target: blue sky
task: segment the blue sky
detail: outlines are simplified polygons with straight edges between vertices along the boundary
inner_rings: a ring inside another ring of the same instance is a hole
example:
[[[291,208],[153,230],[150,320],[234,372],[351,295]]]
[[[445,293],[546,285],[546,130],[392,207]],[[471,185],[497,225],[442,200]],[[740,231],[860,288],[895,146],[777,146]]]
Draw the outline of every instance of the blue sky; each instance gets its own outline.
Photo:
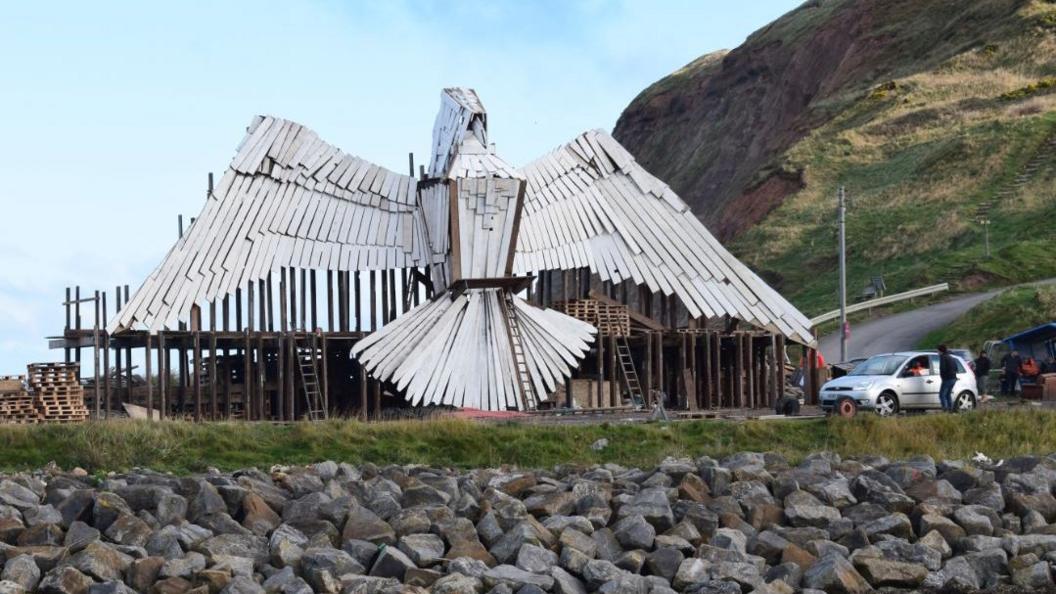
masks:
[[[203,203],[207,171],[221,175],[253,114],[274,114],[301,122],[341,148],[398,171],[405,171],[408,151],[424,159],[442,86],[474,86],[489,110],[489,128],[501,154],[513,164],[522,164],[588,128],[611,129],[622,109],[642,88],[704,53],[739,45],[748,34],[796,6],[798,0],[601,1],[493,1],[405,2],[6,2],[0,24],[0,114],[0,174],[6,182],[0,193],[0,374],[22,373],[28,361],[61,359],[61,351],[47,352],[45,336],[61,332],[63,287],[80,284],[86,292],[128,283],[134,291],[176,238],[176,215],[194,216]]]

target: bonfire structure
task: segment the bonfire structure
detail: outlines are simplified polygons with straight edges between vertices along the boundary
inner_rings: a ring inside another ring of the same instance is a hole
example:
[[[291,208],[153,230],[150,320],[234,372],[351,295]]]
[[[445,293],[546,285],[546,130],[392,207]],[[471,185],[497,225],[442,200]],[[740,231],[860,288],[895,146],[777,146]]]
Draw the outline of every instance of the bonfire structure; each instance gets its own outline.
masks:
[[[81,324],[79,290],[66,300],[67,328],[52,344],[79,361],[82,347],[91,347],[103,370],[116,358],[116,378],[97,376],[88,393],[96,415],[129,403],[159,410],[162,416],[288,420],[344,415],[375,417],[384,409],[434,405],[500,410],[642,406],[658,401],[686,409],[771,406],[783,393],[785,339],[811,346],[810,323],[803,315],[720,245],[672,190],[645,170],[605,131],[590,131],[519,169],[502,160],[489,140],[486,110],[472,89],[444,89],[433,133],[429,165],[404,176],[342,151],[297,123],[273,117],[255,117],[223,178],[209,188],[205,206],[160,264],[133,294],[117,290],[115,315],[107,316],[104,294],[95,293],[96,322],[90,330]],[[140,368],[146,379],[133,385],[132,367]],[[142,349],[141,364],[132,364],[132,350]]]

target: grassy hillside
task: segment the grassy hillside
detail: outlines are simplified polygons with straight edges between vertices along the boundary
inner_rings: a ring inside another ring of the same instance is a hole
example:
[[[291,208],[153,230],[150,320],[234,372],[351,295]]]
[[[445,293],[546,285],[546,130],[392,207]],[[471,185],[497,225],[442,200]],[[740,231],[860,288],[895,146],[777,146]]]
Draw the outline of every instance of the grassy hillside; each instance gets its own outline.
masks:
[[[1056,45],[1056,3],[1046,0],[909,1],[815,0],[757,32],[718,64],[714,58],[679,72],[644,91],[622,116],[616,135],[651,168],[688,199],[702,219],[730,241],[731,249],[809,315],[832,309],[837,304],[835,190],[844,184],[850,201],[848,217],[849,287],[854,299],[871,276],[883,274],[890,293],[948,280],[956,290],[970,290],[1056,276]],[[985,258],[982,218],[990,219],[991,258]],[[739,97],[739,102],[714,103],[724,94]],[[814,77],[807,89],[797,86],[797,80]],[[729,158],[743,144],[746,148],[735,162]]]
[[[840,418],[779,421],[690,421],[662,425],[657,423],[572,425],[490,424],[453,420],[367,424],[344,420],[286,425],[263,423],[211,423],[116,421],[74,425],[19,426],[0,425],[0,470],[40,468],[52,460],[65,470],[79,466],[94,473],[140,467],[179,473],[202,471],[211,466],[226,470],[252,466],[266,468],[274,464],[303,464],[324,460],[472,467],[492,467],[505,464],[546,469],[558,464],[587,464],[613,462],[628,466],[651,466],[668,456],[721,456],[742,450],[779,452],[795,463],[811,452],[827,450],[846,455],[880,455],[897,458],[926,454],[938,459],[967,458],[980,451],[994,457],[1056,451],[1056,412],[1031,411],[1015,412],[979,412],[968,415],[930,415],[892,419],[863,415],[850,421]],[[599,438],[608,438],[609,446],[597,452],[590,447]]]
[[[952,324],[944,328],[929,334],[921,343],[922,348],[943,343],[953,346],[972,348],[976,353],[986,340],[997,340],[1044,323],[1056,321],[1056,287],[1022,287],[1010,289],[991,300],[976,306]]]

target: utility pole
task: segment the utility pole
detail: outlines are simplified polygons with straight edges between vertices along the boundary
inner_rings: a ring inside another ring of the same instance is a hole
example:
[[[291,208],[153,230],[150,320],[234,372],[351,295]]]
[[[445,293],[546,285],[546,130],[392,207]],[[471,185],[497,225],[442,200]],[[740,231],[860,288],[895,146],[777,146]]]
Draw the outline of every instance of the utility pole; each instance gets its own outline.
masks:
[[[848,357],[847,350],[848,346],[849,330],[847,319],[846,255],[846,223],[845,219],[846,213],[845,190],[841,184],[838,189],[838,214],[839,252],[839,281],[840,325],[841,338],[840,343],[840,351],[841,361],[846,361]]]

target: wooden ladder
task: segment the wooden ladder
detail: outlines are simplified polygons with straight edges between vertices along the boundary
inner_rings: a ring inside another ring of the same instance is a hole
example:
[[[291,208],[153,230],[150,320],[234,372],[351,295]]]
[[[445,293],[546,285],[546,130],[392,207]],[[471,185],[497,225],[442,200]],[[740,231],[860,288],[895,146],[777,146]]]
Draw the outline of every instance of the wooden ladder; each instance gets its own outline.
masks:
[[[645,401],[643,393],[631,354],[630,348],[626,336],[617,336],[615,340],[617,357],[625,384],[632,403],[637,408],[641,408],[645,406]]]
[[[306,338],[295,338],[295,345],[297,353],[297,359],[306,406],[305,418],[310,421],[326,419],[326,411],[322,403],[317,368],[318,353],[315,334],[309,334]]]
[[[515,311],[514,297],[511,291],[501,290],[500,304],[502,309],[508,332],[511,350],[514,360],[515,369],[517,373],[518,389],[523,410],[528,410],[530,403],[538,404],[541,400],[536,394],[532,382],[527,359],[524,353],[521,333]]]

